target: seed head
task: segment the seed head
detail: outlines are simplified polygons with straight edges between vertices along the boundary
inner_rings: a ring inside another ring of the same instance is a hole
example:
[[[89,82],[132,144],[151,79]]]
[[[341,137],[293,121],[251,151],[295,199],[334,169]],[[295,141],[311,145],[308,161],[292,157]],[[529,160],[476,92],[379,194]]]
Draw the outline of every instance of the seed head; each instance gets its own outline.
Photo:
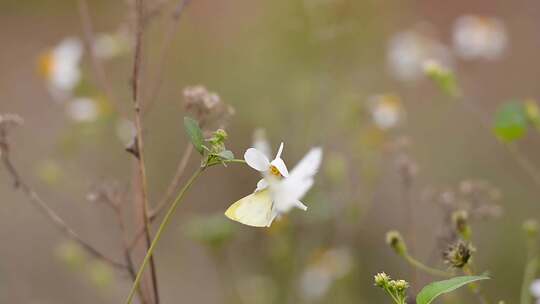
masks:
[[[446,251],[444,251],[443,256],[445,263],[451,267],[458,268],[463,268],[469,261],[476,249],[469,243],[464,242],[460,240],[457,243],[450,245]]]

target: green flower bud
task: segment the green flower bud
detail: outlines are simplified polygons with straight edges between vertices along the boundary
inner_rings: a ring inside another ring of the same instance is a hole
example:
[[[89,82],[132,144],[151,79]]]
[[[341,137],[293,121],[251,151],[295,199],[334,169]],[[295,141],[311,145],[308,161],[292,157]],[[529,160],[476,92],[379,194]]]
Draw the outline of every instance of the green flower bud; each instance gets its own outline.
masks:
[[[460,97],[460,89],[456,80],[454,74],[451,70],[446,67],[442,66],[440,63],[433,60],[429,60],[424,63],[424,71],[427,76],[432,79],[442,92],[452,97]]]
[[[407,252],[407,248],[405,243],[401,235],[398,231],[393,230],[386,233],[386,243],[399,255],[403,255]]]
[[[383,273],[377,273],[374,277],[374,281],[376,286],[383,288],[389,284],[389,282],[391,279],[386,273],[382,272]]]
[[[406,289],[408,289],[410,285],[409,284],[407,281],[403,280],[397,280],[392,282],[394,282],[394,284],[395,290],[400,293],[404,293]]]
[[[461,235],[463,239],[468,240],[470,240],[472,232],[470,227],[468,223],[468,215],[467,211],[463,210],[458,210],[452,214],[452,221],[456,231]]]
[[[537,220],[533,219],[527,219],[523,224],[523,228],[527,235],[528,236],[532,238],[536,237],[538,234],[538,233],[540,226]]]

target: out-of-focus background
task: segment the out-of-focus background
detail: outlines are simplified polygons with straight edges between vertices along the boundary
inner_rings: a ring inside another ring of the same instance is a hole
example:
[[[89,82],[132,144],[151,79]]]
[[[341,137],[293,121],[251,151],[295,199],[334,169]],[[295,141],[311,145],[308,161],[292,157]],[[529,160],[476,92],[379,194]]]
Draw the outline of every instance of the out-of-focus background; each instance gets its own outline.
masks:
[[[183,129],[184,87],[202,85],[236,110],[227,123],[228,147],[239,157],[252,143],[254,131],[263,127],[274,151],[282,140],[286,144],[283,156],[290,168],[313,146],[322,145],[325,157],[314,187],[304,200],[309,211],[294,211],[268,229],[257,229],[226,220],[221,214],[233,202],[252,192],[259,174],[245,166],[214,167],[199,180],[177,212],[155,253],[162,303],[384,303],[384,293],[373,286],[372,276],[380,270],[413,283],[412,293],[435,278],[422,274],[415,276],[410,267],[385,244],[385,233],[392,228],[401,232],[415,257],[436,268],[447,269],[441,258],[449,211],[471,207],[476,271],[489,271],[494,279],[481,285],[491,301],[517,302],[526,253],[521,223],[527,218],[540,216],[540,189],[529,172],[540,165],[540,137],[534,127],[509,150],[491,130],[497,108],[508,102],[539,98],[537,51],[540,47],[540,4],[536,1],[385,1],[367,0],[191,1],[184,9],[165,57],[162,52],[176,1],[145,1],[151,13],[144,36],[142,91],[154,103],[143,119],[151,204],[162,198],[188,141]],[[105,205],[87,200],[89,191],[105,181],[129,192],[135,170],[133,158],[123,150],[133,115],[130,84],[132,64],[132,3],[121,1],[88,0],[98,56],[108,80],[104,87],[87,52],[81,50],[83,27],[77,1],[49,0],[1,0],[0,5],[0,113],[15,113],[24,118],[24,125],[10,132],[11,157],[28,183],[86,240],[120,261],[122,239],[113,212]],[[129,276],[119,274],[80,252],[14,188],[3,167],[0,173],[0,303],[119,303],[130,289]],[[433,59],[454,71],[461,88],[461,98],[448,97],[422,73],[424,60]],[[475,303],[475,299],[465,289],[445,299],[450,302]],[[134,215],[130,198],[125,216],[133,232]],[[183,180],[199,163],[193,155]],[[153,94],[156,81],[161,83],[159,93]]]

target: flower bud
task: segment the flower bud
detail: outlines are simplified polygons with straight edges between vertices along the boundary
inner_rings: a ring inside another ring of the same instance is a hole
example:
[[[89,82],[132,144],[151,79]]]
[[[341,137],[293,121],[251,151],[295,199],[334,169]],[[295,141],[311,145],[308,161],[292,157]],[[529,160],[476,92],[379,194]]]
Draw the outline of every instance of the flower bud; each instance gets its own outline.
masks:
[[[376,286],[383,288],[388,285],[389,282],[391,278],[385,273],[383,272],[381,273],[377,273],[374,277],[374,281]]]
[[[423,63],[424,72],[429,78],[433,80],[440,89],[444,93],[452,97],[458,97],[460,94],[460,90],[456,81],[454,73],[448,68],[442,65],[438,62],[434,60],[428,60]]]
[[[386,237],[386,243],[399,255],[403,255],[407,252],[407,248],[405,243],[401,235],[398,231],[394,230],[387,232]]]
[[[452,220],[455,230],[461,235],[463,239],[468,240],[470,240],[471,234],[472,234],[471,229],[468,223],[468,215],[467,211],[463,210],[458,210],[452,214]]]
[[[523,228],[527,235],[528,236],[532,238],[536,237],[538,234],[538,232],[540,227],[538,221],[537,221],[533,219],[527,219],[523,224]]]

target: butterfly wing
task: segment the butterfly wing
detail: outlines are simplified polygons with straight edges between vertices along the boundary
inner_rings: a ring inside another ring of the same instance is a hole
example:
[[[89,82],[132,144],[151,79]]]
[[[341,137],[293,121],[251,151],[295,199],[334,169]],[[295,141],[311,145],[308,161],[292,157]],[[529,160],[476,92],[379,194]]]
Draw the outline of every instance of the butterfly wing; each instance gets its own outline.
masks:
[[[272,199],[269,190],[265,189],[251,194],[241,199],[234,203],[226,210],[225,215],[232,220],[236,221],[249,226],[260,227],[269,227],[275,217],[272,213]]]

